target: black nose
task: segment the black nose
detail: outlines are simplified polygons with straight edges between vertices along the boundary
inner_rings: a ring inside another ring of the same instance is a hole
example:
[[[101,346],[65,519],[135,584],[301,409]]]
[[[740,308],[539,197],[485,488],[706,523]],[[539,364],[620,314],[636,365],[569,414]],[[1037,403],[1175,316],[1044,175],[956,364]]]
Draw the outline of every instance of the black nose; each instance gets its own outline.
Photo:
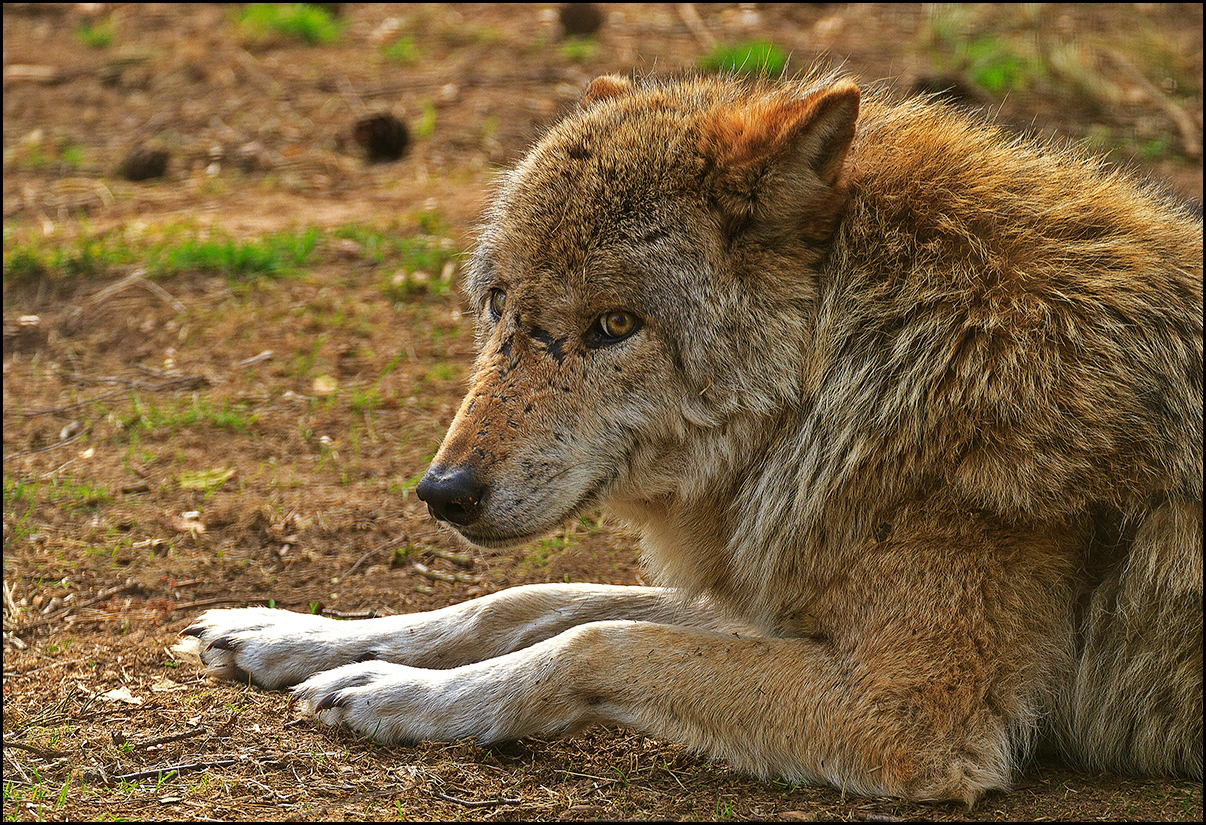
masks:
[[[430,514],[435,518],[459,526],[466,526],[476,521],[480,514],[480,506],[486,487],[471,466],[462,465],[444,469],[433,465],[423,476],[416,488],[419,499],[427,503]]]

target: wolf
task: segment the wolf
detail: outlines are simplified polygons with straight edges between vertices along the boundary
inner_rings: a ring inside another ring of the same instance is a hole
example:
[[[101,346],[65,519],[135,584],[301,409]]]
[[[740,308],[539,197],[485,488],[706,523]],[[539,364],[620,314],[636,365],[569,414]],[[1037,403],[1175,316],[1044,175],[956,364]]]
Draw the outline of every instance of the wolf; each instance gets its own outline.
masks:
[[[417,491],[435,518],[481,547],[517,546],[601,506],[641,531],[644,560],[658,585],[528,584],[426,613],[348,622],[264,608],[209,610],[183,633],[200,637],[210,672],[272,688],[292,687],[302,711],[389,742],[566,734],[596,722],[636,727],[762,776],[829,784],[855,794],[973,802],[990,789],[1005,789],[1030,755],[1044,749],[1088,770],[1202,778],[1202,218],[1159,189],[1076,149],[1014,135],[934,100],[901,97],[830,72],[773,82],[726,77],[600,77],[501,182],[467,271],[466,297],[477,317],[478,356],[468,392]]]

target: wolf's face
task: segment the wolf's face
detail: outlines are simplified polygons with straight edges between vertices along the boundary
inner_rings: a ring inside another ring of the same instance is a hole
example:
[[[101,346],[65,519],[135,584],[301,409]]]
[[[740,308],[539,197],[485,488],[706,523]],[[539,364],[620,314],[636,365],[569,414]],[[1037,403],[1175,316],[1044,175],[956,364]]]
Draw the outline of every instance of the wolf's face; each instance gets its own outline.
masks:
[[[699,226],[707,217],[688,199],[652,191],[621,213],[606,201],[614,194],[587,164],[577,163],[557,214],[539,215],[534,199],[546,197],[546,181],[518,175],[510,183],[499,208],[501,220],[488,230],[475,256],[467,295],[477,316],[479,352],[472,384],[419,491],[435,513],[477,544],[516,544],[545,533],[570,517],[593,508],[640,468],[635,466],[681,438],[683,399],[696,396],[682,369],[684,343],[704,331],[690,329],[690,320],[701,313],[691,302],[709,297],[687,284],[685,275],[712,272],[717,250],[705,248],[714,233],[690,238],[675,224],[687,216]],[[442,483],[452,488],[447,503],[440,504],[438,485]]]
[[[505,180],[470,268],[467,293],[478,322],[479,353],[469,392],[417,493],[435,515],[473,542],[489,546],[520,544],[615,496],[649,498],[674,494],[672,456],[693,429],[717,427],[738,414],[770,414],[798,397],[801,362],[816,285],[807,268],[818,256],[808,235],[832,234],[826,197],[839,177],[820,168],[848,146],[857,109],[857,89],[842,87],[833,102],[800,110],[801,101],[763,102],[760,107],[724,100],[671,100],[658,88],[636,92],[625,80],[602,78],[592,85],[582,110],[554,128]],[[778,196],[786,185],[804,192],[789,203]],[[810,157],[796,157],[801,142]]]

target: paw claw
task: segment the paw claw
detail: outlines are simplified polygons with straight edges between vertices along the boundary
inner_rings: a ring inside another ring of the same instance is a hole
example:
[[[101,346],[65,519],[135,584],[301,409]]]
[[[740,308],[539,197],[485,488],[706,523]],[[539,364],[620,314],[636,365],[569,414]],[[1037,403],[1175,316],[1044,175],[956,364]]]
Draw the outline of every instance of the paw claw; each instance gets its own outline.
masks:
[[[238,644],[236,640],[228,636],[222,636],[213,640],[206,649],[207,651],[215,649],[231,651],[235,649]]]
[[[314,712],[317,713],[321,711],[335,707],[342,707],[343,703],[340,693],[333,693],[325,695],[315,706]]]
[[[205,631],[205,626],[200,624],[194,624],[180,631],[179,635],[184,636],[190,636],[199,637],[203,635]]]

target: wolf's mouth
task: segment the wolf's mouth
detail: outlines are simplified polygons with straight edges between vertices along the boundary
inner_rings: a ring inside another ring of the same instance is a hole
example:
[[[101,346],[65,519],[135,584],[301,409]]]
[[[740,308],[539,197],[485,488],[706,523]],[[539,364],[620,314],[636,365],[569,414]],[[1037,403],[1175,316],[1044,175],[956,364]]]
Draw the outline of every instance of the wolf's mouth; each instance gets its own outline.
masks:
[[[485,527],[478,523],[460,526],[448,522],[448,526],[468,541],[474,544],[491,549],[502,549],[519,546],[543,537],[560,525],[580,515],[586,510],[599,506],[603,498],[603,492],[613,481],[615,477],[605,477],[594,484],[573,504],[556,517],[547,520],[537,528],[520,532],[506,532],[495,528]]]

